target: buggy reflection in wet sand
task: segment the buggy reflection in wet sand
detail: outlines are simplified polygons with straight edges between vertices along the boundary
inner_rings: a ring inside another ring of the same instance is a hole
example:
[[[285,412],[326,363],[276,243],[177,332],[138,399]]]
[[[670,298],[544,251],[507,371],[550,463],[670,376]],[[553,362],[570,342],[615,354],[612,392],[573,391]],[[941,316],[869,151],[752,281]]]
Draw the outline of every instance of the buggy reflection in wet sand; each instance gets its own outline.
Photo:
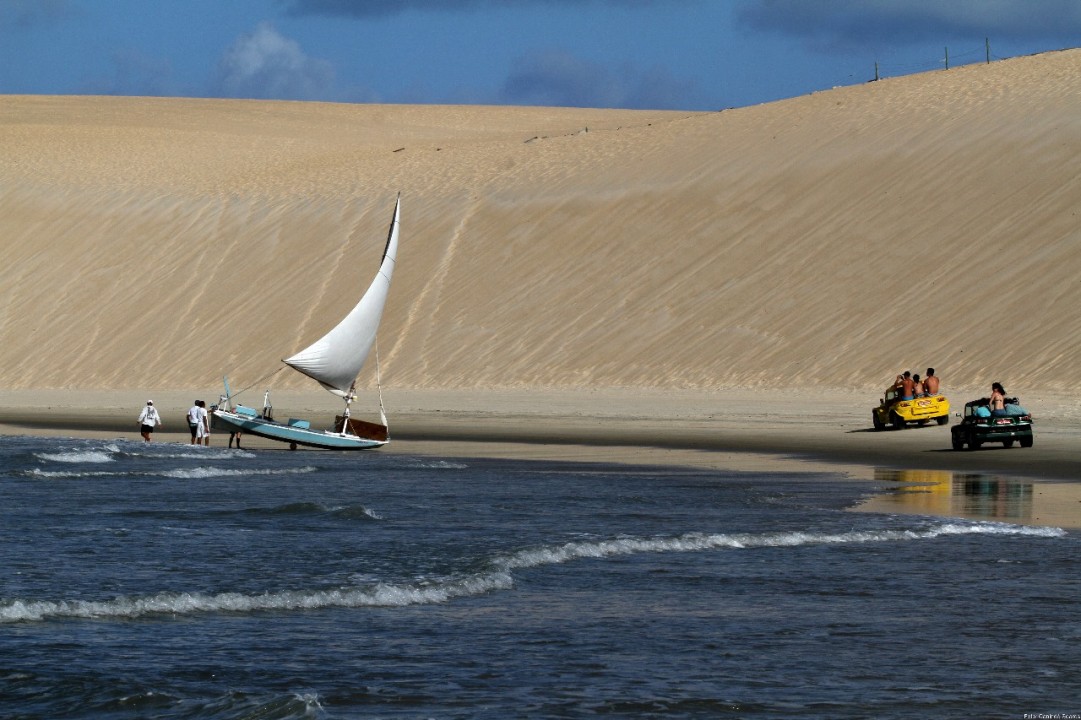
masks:
[[[903,429],[909,423],[918,423],[923,424],[933,420],[940,425],[948,424],[950,404],[946,397],[940,394],[921,396],[903,400],[900,387],[887,389],[879,406],[872,410],[872,421],[875,430],[883,430],[888,425],[895,429]]]
[[[1017,440],[1022,447],[1032,447],[1033,443],[1032,417],[1020,404],[1017,398],[1004,398],[1004,406],[1002,410],[992,411],[990,407],[990,398],[983,398],[966,403],[961,421],[951,428],[953,450],[963,450],[967,446],[969,450],[979,449],[986,442],[1002,442],[1005,448],[1011,448]]]

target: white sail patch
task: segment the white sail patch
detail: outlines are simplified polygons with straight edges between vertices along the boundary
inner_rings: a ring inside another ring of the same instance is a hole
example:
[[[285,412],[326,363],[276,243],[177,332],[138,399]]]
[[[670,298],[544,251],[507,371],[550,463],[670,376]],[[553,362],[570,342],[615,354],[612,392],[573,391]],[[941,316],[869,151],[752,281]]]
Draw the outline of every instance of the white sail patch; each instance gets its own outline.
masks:
[[[374,344],[378,328],[388,295],[395,264],[398,243],[400,203],[400,197],[396,203],[387,245],[378,273],[358,303],[342,321],[321,338],[303,350],[284,360],[286,364],[318,381],[330,392],[343,397],[347,396],[355,380],[366,361]]]

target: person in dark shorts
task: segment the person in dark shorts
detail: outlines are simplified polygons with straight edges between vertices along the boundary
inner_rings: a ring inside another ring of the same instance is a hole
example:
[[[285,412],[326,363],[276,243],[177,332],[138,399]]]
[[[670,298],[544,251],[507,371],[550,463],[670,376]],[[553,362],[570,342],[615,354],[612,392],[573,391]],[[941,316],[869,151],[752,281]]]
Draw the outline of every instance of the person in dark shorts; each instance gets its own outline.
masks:
[[[160,416],[153,404],[153,400],[148,400],[137,421],[140,425],[140,432],[145,442],[151,442],[151,435],[157,426],[163,426]]]

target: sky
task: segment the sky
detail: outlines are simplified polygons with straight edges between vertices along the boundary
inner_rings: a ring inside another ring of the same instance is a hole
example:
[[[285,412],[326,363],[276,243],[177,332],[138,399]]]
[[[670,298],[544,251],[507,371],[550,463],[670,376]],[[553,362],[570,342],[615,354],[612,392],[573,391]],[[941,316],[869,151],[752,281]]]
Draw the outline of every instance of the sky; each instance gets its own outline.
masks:
[[[521,105],[648,109],[713,110],[757,104],[874,79],[935,70],[971,63],[1081,46],[1081,0],[0,0],[0,94],[135,95],[297,100],[363,103]]]

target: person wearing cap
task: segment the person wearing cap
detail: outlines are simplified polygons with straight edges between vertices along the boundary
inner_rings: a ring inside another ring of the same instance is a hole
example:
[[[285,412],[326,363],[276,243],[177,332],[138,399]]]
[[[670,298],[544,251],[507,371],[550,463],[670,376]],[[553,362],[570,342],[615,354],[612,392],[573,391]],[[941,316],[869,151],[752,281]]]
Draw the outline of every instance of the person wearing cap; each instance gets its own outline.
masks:
[[[138,422],[141,427],[141,434],[145,442],[151,442],[151,434],[154,430],[156,426],[163,426],[160,416],[153,404],[153,400],[148,400],[139,417]]]

